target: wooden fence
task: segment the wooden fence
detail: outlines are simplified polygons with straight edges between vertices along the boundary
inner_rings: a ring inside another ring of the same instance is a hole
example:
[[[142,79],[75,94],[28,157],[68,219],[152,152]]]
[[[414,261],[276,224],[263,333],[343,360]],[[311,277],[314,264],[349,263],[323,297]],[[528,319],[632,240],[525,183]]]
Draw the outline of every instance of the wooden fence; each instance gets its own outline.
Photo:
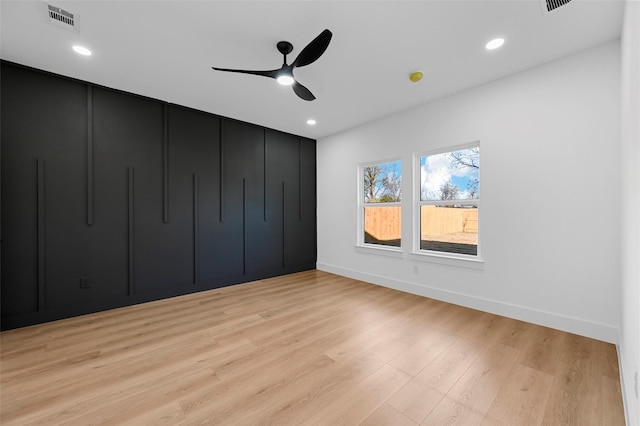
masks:
[[[391,207],[373,207],[365,208],[365,233],[377,240],[385,241],[401,239],[401,207],[397,206],[393,206]]]
[[[451,208],[431,206],[421,206],[421,238],[425,239],[426,235],[464,233],[478,233],[478,210],[474,208]],[[391,207],[373,207],[365,209],[365,232],[378,240],[393,240],[401,238],[401,207],[395,206]]]
[[[453,208],[430,206],[422,206],[421,211],[421,228],[423,236],[429,234],[474,233],[478,233],[478,210],[474,208]]]

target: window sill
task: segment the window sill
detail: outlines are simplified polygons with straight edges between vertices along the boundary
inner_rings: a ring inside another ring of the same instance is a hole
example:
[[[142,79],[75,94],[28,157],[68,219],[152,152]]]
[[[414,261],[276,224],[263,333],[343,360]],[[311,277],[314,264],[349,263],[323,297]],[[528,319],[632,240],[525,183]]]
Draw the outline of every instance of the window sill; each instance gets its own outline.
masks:
[[[413,252],[409,255],[411,260],[424,262],[435,263],[443,265],[461,267],[479,270],[484,270],[484,260],[480,258],[463,256],[459,256],[434,252]]]
[[[355,248],[356,252],[368,254],[380,255],[385,256],[399,258],[404,258],[404,253],[401,248],[395,248],[382,246],[360,245],[356,245]]]

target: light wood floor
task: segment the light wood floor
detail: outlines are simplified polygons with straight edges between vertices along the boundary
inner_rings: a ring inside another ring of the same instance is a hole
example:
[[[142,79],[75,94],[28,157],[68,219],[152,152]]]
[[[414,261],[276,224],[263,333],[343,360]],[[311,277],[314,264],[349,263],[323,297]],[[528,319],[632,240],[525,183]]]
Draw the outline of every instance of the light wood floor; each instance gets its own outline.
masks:
[[[624,422],[615,346],[598,341],[360,282],[314,270],[292,275],[145,304],[1,333],[1,402],[0,423],[4,425],[67,424],[348,425],[519,425],[555,424],[623,426]]]

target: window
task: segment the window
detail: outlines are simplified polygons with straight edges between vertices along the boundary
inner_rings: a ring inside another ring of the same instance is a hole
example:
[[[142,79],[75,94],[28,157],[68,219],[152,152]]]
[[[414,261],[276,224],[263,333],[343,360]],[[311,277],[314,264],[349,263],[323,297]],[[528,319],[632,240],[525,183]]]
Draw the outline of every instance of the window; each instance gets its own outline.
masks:
[[[360,167],[360,174],[361,190],[359,196],[360,225],[358,244],[401,247],[401,193],[402,179],[401,160],[382,163],[367,164]]]
[[[480,194],[480,178],[479,145],[476,143],[458,148],[454,151],[429,153],[419,157],[419,196],[418,207],[419,234],[419,251],[436,252],[466,256],[478,256],[478,218]]]

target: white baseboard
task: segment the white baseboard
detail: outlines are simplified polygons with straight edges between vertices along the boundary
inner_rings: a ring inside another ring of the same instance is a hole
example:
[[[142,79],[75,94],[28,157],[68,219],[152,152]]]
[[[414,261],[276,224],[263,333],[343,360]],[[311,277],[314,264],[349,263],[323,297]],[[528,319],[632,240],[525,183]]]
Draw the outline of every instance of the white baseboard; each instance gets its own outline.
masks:
[[[354,270],[324,263],[318,262],[316,268],[320,270],[355,279],[414,294],[503,316],[556,329],[567,332],[611,343],[616,344],[619,330],[611,326],[580,319],[506,303],[477,297],[394,279],[387,277]]]
[[[621,393],[622,393],[623,405],[625,417],[625,421],[627,425],[632,425],[631,415],[631,411],[630,404],[634,403],[634,398],[630,397],[632,396],[627,393],[628,388],[626,379],[625,378],[625,371],[627,371],[626,367],[623,363],[620,346],[616,343],[616,348],[617,352],[620,375]],[[627,369],[631,372],[634,369]],[[632,383],[631,379],[628,383]]]

